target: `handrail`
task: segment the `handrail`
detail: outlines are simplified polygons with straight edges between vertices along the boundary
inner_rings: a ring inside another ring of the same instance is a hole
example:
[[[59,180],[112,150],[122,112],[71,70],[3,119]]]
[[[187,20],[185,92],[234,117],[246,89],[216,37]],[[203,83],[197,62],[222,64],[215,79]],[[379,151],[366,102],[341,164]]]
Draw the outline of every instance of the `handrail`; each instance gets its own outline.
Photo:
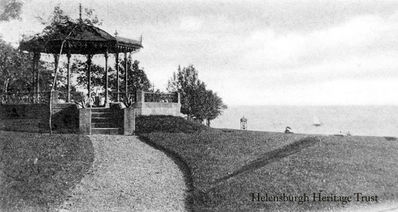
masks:
[[[178,103],[178,94],[176,93],[157,93],[147,92],[143,92],[144,96],[144,102],[157,102],[174,103]]]
[[[40,93],[34,92],[10,92],[0,93],[0,103],[3,104],[33,104],[48,103],[49,101],[50,94],[49,90],[44,92],[38,92]]]
[[[122,102],[132,102],[130,101],[135,102],[136,100],[136,94],[132,92],[128,92],[126,96],[126,92],[110,92],[114,98],[115,97],[118,95],[119,95],[119,101]]]

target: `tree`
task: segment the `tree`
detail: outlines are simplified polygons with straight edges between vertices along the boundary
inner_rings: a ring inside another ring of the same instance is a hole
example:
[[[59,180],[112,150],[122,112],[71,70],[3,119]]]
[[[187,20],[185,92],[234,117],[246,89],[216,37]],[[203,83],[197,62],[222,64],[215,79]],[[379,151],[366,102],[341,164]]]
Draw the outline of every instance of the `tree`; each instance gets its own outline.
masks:
[[[80,61],[82,60],[75,59],[73,63],[72,62],[71,71],[72,73],[76,73],[78,74],[77,79],[77,83],[78,85],[83,87],[87,86],[88,81],[87,74],[87,63],[84,61]],[[95,64],[91,64],[91,72],[90,70],[91,78],[91,84],[92,88],[97,87],[103,87],[103,86],[105,82],[105,76],[104,69],[102,66]],[[94,90],[90,91],[93,92],[93,91]]]
[[[131,58],[127,58],[128,76],[128,93],[132,93],[135,94],[137,90],[149,91],[151,88],[151,84],[143,68],[139,66],[140,61],[134,60],[133,63]],[[125,70],[124,66],[126,62],[124,59],[119,63],[120,65],[119,69],[120,69],[122,74],[123,74],[121,78],[121,92],[125,91],[125,83],[124,78]]]
[[[198,79],[198,72],[193,65],[191,65],[183,68],[179,67],[178,68],[177,72],[173,73],[172,78],[168,81],[168,85],[167,90],[170,92],[179,92],[181,95],[181,113],[186,114],[189,119],[194,119],[202,123],[205,119],[208,126],[210,126],[210,122],[217,117],[223,113],[221,112],[227,108],[227,107],[219,96],[211,90],[206,90],[206,84]]]
[[[23,3],[22,1],[14,0],[2,0],[4,1],[0,1],[0,7],[3,8],[4,8],[1,14],[0,15],[0,21],[9,21],[13,19],[21,19],[20,16]]]
[[[56,27],[59,25],[64,24],[68,22],[76,22],[80,21],[85,24],[93,26],[94,25],[102,25],[102,22],[95,13],[95,10],[90,8],[84,8],[84,13],[82,19],[74,19],[67,15],[60,7],[61,6],[55,6],[53,12],[50,16],[46,18],[40,17],[35,17],[42,23],[40,24],[47,26],[49,30],[50,29]]]
[[[220,97],[215,93],[211,90],[207,90],[205,96],[205,101],[203,105],[204,107],[203,112],[202,110],[203,116],[206,120],[206,125],[210,127],[210,122],[216,118],[220,115],[221,115],[223,110],[227,109],[227,105],[225,105]]]
[[[139,66],[139,61],[135,60],[131,65],[131,59],[129,58],[127,59],[128,71],[128,93],[132,93],[135,94],[137,90],[149,91],[151,87],[151,84],[143,68]],[[103,67],[99,65],[92,64],[91,69],[91,78],[92,88],[96,87],[105,90],[105,72]],[[85,62],[79,60],[75,60],[72,65],[71,69],[73,73],[78,73],[77,82],[79,86],[86,86],[88,82],[86,72],[87,68]],[[116,76],[116,70],[108,66],[108,70],[109,90],[116,92],[117,85]],[[125,92],[125,83],[124,78],[125,68],[125,60],[123,59],[119,61],[120,92]],[[111,97],[115,98],[115,94]]]
[[[20,51],[11,46],[11,45],[0,38],[0,92],[33,92],[35,89],[35,83],[33,79],[32,58],[32,54],[27,54]],[[49,90],[52,82],[52,76],[53,64],[44,61],[40,61],[39,66],[40,74],[39,83],[39,87],[43,90]]]
[[[181,96],[181,113],[188,115],[188,118],[193,118],[193,107],[195,107],[194,102],[194,96],[195,92],[198,82],[198,73],[192,64],[189,66],[182,69],[179,65],[177,72],[173,74],[172,78],[168,81],[168,85],[167,90],[170,92],[179,92]]]
[[[16,64],[21,62],[20,58],[19,57],[18,51],[12,47],[12,46],[1,39],[0,42],[0,69],[1,71],[0,80],[2,87],[2,92],[8,92],[11,84],[20,77],[20,73],[18,69],[19,68]],[[33,87],[29,86],[29,90]]]
[[[0,39],[0,82],[2,86],[1,89],[2,92],[28,92],[33,90],[33,80],[32,66],[30,62],[29,55],[20,52],[9,44],[4,41],[5,40]],[[24,69],[20,68],[24,66]]]

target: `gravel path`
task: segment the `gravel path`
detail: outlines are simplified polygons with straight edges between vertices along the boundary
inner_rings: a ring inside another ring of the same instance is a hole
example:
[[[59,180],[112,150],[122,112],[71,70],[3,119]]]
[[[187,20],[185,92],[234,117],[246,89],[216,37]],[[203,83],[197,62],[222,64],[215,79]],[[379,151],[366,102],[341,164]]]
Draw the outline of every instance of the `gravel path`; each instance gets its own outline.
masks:
[[[182,173],[174,162],[162,152],[151,147],[132,136],[98,135],[94,135],[89,137],[92,140],[95,152],[95,157],[92,169],[72,191],[72,195],[68,199],[60,208],[60,211],[185,211],[185,195],[186,187]]]

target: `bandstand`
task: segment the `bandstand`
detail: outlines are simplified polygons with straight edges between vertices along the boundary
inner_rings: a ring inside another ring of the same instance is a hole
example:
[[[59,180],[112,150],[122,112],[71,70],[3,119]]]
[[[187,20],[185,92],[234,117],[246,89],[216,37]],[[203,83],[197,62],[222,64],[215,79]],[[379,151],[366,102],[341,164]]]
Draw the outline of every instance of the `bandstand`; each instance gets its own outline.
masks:
[[[58,65],[59,57],[65,55],[67,59],[67,86],[66,102],[71,102],[70,85],[70,61],[73,54],[86,55],[87,61],[87,83],[88,99],[91,99],[91,68],[93,55],[100,54],[104,56],[105,88],[105,105],[109,106],[109,91],[108,68],[108,58],[109,54],[115,54],[116,74],[117,84],[115,93],[117,102],[126,97],[128,93],[128,71],[124,72],[125,91],[120,92],[120,81],[119,58],[120,54],[124,55],[125,61],[127,61],[128,55],[138,51],[142,46],[142,38],[138,40],[129,39],[117,36],[113,36],[101,29],[97,27],[80,22],[76,23],[71,21],[61,25],[58,25],[49,33],[37,36],[29,40],[21,42],[19,48],[23,51],[27,51],[33,53],[33,69],[35,77],[35,91],[37,101],[40,97],[39,77],[40,71],[38,68],[38,63],[40,59],[41,53],[52,54],[54,57],[55,70]],[[129,69],[127,68],[128,63],[125,63],[125,70]],[[57,88],[56,84],[54,87]]]
[[[50,129],[60,132],[90,134],[120,134],[131,135],[135,131],[135,115],[180,115],[180,97],[178,93],[170,94],[157,94],[141,91],[130,94],[128,88],[128,62],[124,63],[124,75],[119,72],[119,57],[124,57],[125,60],[142,48],[142,38],[135,40],[112,35],[97,27],[83,23],[81,19],[77,22],[67,22],[56,26],[49,31],[35,36],[31,39],[20,41],[20,50],[33,54],[32,66],[34,74],[33,80],[34,92],[22,94],[3,94],[0,106],[0,130],[14,130],[34,132],[46,132]],[[104,61],[104,88],[105,103],[100,107],[89,104],[79,108],[77,104],[71,99],[71,59],[75,55],[82,55],[86,56],[87,96],[88,100],[92,100],[91,69],[93,55],[103,55]],[[60,102],[55,78],[52,91],[41,91],[39,84],[40,75],[39,64],[41,54],[52,54],[55,62],[55,73],[57,70],[60,57],[66,56],[67,63],[66,67],[67,75],[65,102]],[[110,91],[108,73],[108,59],[110,54],[114,54],[116,70],[116,89]],[[132,95],[136,98],[134,104],[128,105],[126,103]],[[120,80],[124,76],[124,91],[120,90]],[[110,95],[115,101],[111,102]]]

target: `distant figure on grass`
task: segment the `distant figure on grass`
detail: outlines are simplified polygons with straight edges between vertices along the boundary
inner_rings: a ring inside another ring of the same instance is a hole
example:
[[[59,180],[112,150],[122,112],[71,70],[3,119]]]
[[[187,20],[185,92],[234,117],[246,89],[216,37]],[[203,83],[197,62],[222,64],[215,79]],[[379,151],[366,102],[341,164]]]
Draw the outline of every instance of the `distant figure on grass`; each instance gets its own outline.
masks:
[[[247,130],[247,119],[243,116],[240,120],[240,126],[241,130]]]
[[[287,133],[290,134],[294,132],[292,130],[288,125],[285,129],[284,133]]]

